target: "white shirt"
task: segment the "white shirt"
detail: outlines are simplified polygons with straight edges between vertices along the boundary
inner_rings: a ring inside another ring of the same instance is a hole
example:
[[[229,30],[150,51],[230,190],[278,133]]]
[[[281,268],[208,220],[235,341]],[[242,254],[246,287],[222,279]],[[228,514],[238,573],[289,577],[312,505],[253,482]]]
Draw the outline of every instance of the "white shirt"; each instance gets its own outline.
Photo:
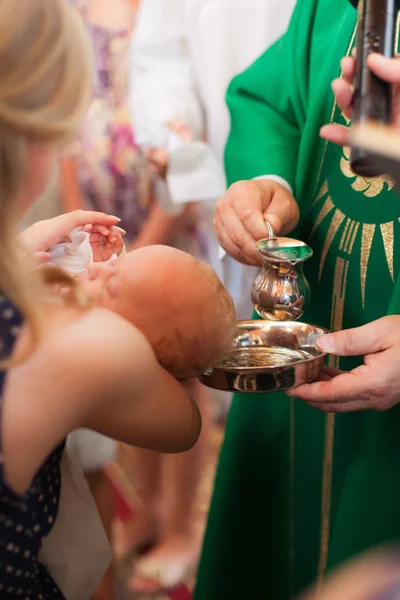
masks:
[[[221,161],[229,129],[229,116],[225,101],[227,87],[234,76],[246,68],[286,31],[296,0],[141,0],[133,37],[130,103],[135,122],[135,130],[138,144],[142,146],[162,146],[162,125],[173,118],[180,118],[188,124],[199,138],[203,134]]]
[[[131,49],[130,106],[133,117],[137,144],[143,148],[166,146],[168,136],[165,124],[176,117],[189,125],[197,139],[205,139],[222,165],[224,149],[230,127],[228,110],[225,101],[226,92],[232,78],[247,67],[286,31],[296,0],[141,0]],[[250,291],[256,272],[254,268],[241,265],[226,257],[222,266],[210,216],[210,249],[211,263],[228,288],[235,302],[240,318],[249,317],[251,312]]]

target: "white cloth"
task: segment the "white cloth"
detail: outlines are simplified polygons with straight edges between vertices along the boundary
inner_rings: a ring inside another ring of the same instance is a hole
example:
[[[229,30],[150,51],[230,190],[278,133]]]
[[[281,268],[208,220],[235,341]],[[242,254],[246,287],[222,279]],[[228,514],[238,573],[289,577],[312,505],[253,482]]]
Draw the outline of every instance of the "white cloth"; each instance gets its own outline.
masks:
[[[108,464],[116,458],[117,450],[117,445],[115,441],[103,435],[88,429],[79,429],[68,435],[67,442],[67,447],[72,456],[81,467],[85,473],[89,473],[103,469]]]
[[[171,132],[169,135],[167,147],[169,156],[169,165],[166,179],[172,201],[176,203],[183,203],[199,201],[204,202],[215,202],[224,192],[226,188],[226,181],[223,168],[209,145],[201,141],[185,142],[177,135]]]
[[[49,252],[50,256],[49,263],[53,264],[73,275],[78,275],[85,272],[90,264],[93,262],[93,253],[90,244],[90,234],[86,232],[79,226],[69,234],[70,242],[66,242],[60,243],[50,248]],[[117,258],[117,255],[113,255],[107,262],[111,262]]]
[[[136,26],[133,36],[130,100],[137,142],[142,147],[162,147],[168,144],[167,122],[177,118],[187,123],[192,130],[197,141],[205,138],[218,162],[222,166],[223,152],[229,129],[229,115],[225,103],[226,90],[232,78],[247,67],[286,30],[296,0],[167,0],[141,0]],[[238,264],[227,256],[224,260],[224,281],[233,297],[238,310],[248,317],[251,310],[250,291],[254,269]],[[212,227],[212,214],[209,218],[209,233],[212,238],[216,257],[213,264],[218,260],[218,247]]]
[[[61,469],[61,494],[58,515],[53,528],[48,537],[44,540],[38,559],[46,566],[54,580],[67,600],[88,600],[96,589],[111,563],[112,557],[112,550],[106,535],[94,501],[81,469],[74,462],[66,450],[62,456]]]
[[[60,243],[52,247],[49,251],[50,257],[49,262],[57,266],[73,275],[77,275],[85,272],[87,268],[93,261],[93,253],[89,241],[90,234],[83,231],[82,228],[77,228],[70,233],[70,242]]]

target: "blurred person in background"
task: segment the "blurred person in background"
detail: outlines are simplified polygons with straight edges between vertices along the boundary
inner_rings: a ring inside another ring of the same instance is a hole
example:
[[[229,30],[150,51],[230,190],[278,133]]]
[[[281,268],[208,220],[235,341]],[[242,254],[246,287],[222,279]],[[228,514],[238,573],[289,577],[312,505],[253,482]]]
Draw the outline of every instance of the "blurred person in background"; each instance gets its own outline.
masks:
[[[184,173],[182,186],[189,202],[207,195],[208,188],[220,181],[223,150],[229,129],[229,117],[225,102],[225,93],[232,77],[247,66],[286,29],[295,1],[255,0],[142,0],[138,11],[131,52],[130,107],[135,127],[136,141],[145,154],[150,170],[159,178],[158,182],[164,194],[170,193],[170,149],[181,142],[186,152],[190,151],[190,143],[206,139],[209,153],[208,171],[197,170],[191,179]],[[174,493],[170,488],[168,501],[161,511],[159,478],[162,472],[157,456],[143,452],[142,471],[144,509],[131,534],[134,547],[159,535],[159,541],[150,552],[138,561],[130,586],[133,590],[151,591],[175,585],[184,578],[186,568],[196,565],[199,549],[199,535],[193,520],[193,499],[204,460],[203,447],[199,445],[184,457],[170,457],[170,470],[179,484]],[[218,246],[212,224],[216,198],[204,204],[207,227],[208,259],[229,289],[241,318],[251,315],[250,288],[256,274],[253,268],[246,268],[226,257],[222,266]],[[225,190],[225,179],[223,175],[221,192]],[[159,183],[166,178],[166,186]],[[200,192],[197,198],[194,188]]]

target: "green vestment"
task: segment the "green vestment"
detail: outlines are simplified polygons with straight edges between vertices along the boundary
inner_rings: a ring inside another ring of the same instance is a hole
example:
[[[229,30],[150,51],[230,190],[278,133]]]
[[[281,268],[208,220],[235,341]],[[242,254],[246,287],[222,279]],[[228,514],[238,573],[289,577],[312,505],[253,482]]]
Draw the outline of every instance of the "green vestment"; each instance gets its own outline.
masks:
[[[195,600],[288,600],[333,566],[370,547],[400,538],[400,406],[381,414],[370,411],[349,414],[327,415],[281,393],[261,395],[236,395],[228,419],[202,557]],[[293,236],[308,242],[315,252],[305,269],[313,297],[303,320],[335,330],[362,325],[383,316],[387,312],[394,281],[400,267],[400,199],[393,191],[393,183],[386,177],[367,179],[354,175],[349,166],[349,150],[325,143],[319,136],[320,126],[330,122],[347,123],[335,103],[330,82],[340,75],[340,60],[354,47],[356,15],[348,0],[299,0],[287,34],[232,83],[227,96],[232,118],[232,128],[226,151],[226,167],[229,182],[272,174],[283,177],[292,187],[301,212],[301,221]],[[359,359],[330,359],[330,365],[349,369],[360,363]]]

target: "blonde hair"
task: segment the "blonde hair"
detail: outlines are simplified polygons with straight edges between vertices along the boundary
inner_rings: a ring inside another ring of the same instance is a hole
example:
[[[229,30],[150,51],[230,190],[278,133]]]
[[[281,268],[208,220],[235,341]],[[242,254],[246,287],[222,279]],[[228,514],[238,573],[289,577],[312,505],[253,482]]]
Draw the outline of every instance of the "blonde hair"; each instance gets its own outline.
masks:
[[[40,329],[40,292],[44,290],[34,269],[21,265],[16,256],[14,223],[16,218],[15,209],[22,190],[22,183],[27,174],[30,148],[33,143],[61,146],[76,137],[89,96],[91,65],[89,50],[80,18],[65,0],[0,0],[0,290],[20,311],[31,328],[32,340],[37,341]]]

